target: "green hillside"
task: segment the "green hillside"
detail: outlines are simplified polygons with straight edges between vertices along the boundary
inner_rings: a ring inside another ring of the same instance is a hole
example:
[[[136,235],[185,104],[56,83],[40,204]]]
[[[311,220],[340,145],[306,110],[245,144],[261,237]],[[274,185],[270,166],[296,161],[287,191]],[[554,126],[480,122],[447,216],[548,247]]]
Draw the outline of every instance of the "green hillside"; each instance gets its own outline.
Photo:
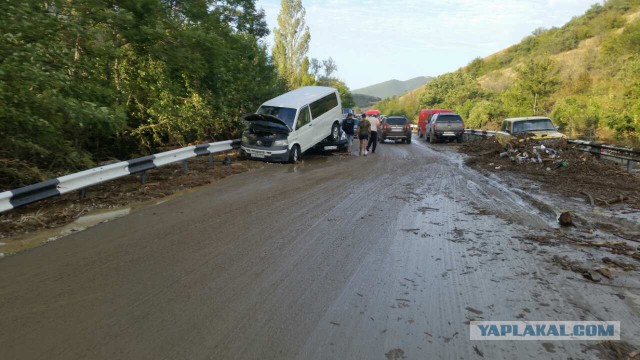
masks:
[[[376,104],[378,102],[382,100],[382,99],[378,97],[361,94],[357,94],[353,93],[352,95],[353,101],[354,102],[356,107],[361,108],[359,109],[369,108]]]
[[[420,76],[415,78],[404,81],[400,81],[395,79],[372,85],[364,88],[358,89],[353,91],[354,94],[366,95],[376,97],[383,99],[401,95],[409,91],[416,89],[432,79],[429,77]]]
[[[595,4],[582,16],[576,17],[560,28],[536,29],[518,44],[485,58],[476,58],[465,67],[454,72],[438,76],[425,87],[417,102],[419,108],[450,108],[460,113],[466,120],[469,127],[496,129],[503,118],[515,116],[550,115],[570,136],[638,144],[640,137],[640,0],[609,0],[601,4]],[[401,97],[381,102],[375,106],[385,109],[389,108],[410,113],[415,111],[415,101]]]

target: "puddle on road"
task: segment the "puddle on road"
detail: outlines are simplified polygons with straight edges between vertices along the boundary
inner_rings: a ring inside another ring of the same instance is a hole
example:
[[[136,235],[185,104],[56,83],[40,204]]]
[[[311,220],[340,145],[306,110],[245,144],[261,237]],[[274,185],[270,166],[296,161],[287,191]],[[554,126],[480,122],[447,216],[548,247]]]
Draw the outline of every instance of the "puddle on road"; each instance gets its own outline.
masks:
[[[104,209],[93,211],[86,215],[80,217],[73,222],[64,226],[51,229],[47,229],[33,233],[20,236],[10,239],[0,245],[0,259],[7,254],[13,254],[39,246],[43,244],[57,240],[70,234],[82,231],[101,223],[113,220],[127,215],[131,212],[131,208],[121,208],[119,209]]]

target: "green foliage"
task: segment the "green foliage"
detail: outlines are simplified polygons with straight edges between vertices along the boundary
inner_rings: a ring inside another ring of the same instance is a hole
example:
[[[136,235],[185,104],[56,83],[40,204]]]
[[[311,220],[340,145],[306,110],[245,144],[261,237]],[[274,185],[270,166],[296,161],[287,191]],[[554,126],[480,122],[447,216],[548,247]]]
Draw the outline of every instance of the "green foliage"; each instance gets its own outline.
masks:
[[[532,58],[516,69],[516,79],[512,87],[502,94],[503,105],[506,112],[509,116],[526,116],[543,114],[548,112],[549,108],[549,100],[551,96],[556,90],[560,82],[557,76],[557,71],[552,60],[546,56],[541,58]]]
[[[355,105],[354,99],[347,85],[342,81],[334,77],[328,77],[324,76],[317,79],[316,85],[321,86],[326,86],[336,88],[339,92],[342,103],[342,108],[353,108]]]
[[[467,127],[477,129],[497,129],[499,125],[504,117],[500,108],[495,101],[483,100],[475,103],[470,111],[466,125]]]
[[[313,84],[314,80],[314,76],[309,73],[310,61],[307,55],[309,48],[310,36],[309,29],[306,25],[305,20],[306,11],[300,0],[282,0],[280,12],[278,16],[278,28],[274,29],[274,37],[273,58],[276,68],[282,79],[286,82],[289,89],[294,89],[299,87]]]
[[[465,118],[469,116],[470,111],[476,101],[484,99],[487,95],[481,88],[477,80],[466,73],[461,71],[446,74],[436,78],[429,83],[420,98],[420,106],[424,108],[448,108],[457,112]]]
[[[0,24],[0,172],[0,187],[23,185],[39,176],[46,177],[89,167],[102,160],[142,155],[167,146],[176,146],[237,136],[241,126],[239,115],[255,110],[261,102],[284,90],[261,39],[268,34],[263,12],[255,9],[255,0],[187,0],[178,2],[163,0],[139,0],[114,3],[94,0],[18,1],[0,0],[0,8],[5,18]],[[32,174],[23,178],[17,174]]]
[[[583,135],[589,138],[593,138],[601,120],[602,109],[600,105],[592,100],[570,96],[558,100],[551,114],[557,125],[561,126],[562,130],[573,137]]]

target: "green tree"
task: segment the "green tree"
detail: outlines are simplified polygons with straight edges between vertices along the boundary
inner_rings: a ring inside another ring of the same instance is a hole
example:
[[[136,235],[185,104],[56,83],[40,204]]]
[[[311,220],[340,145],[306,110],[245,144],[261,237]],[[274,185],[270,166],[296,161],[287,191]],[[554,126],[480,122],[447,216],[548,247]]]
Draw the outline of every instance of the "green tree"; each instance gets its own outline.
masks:
[[[536,115],[548,112],[549,100],[551,96],[557,89],[560,82],[557,76],[557,71],[552,60],[548,57],[543,57],[539,58],[532,58],[527,61],[516,69],[516,79],[512,87],[503,94],[502,98],[505,108],[510,115]]]
[[[307,55],[309,49],[310,35],[309,29],[306,25],[305,20],[306,11],[300,0],[282,0],[280,12],[278,16],[278,27],[274,29],[274,36],[273,59],[277,70],[280,75],[286,82],[289,88],[293,89],[303,86],[312,84],[314,80],[313,75],[309,74],[310,61]]]

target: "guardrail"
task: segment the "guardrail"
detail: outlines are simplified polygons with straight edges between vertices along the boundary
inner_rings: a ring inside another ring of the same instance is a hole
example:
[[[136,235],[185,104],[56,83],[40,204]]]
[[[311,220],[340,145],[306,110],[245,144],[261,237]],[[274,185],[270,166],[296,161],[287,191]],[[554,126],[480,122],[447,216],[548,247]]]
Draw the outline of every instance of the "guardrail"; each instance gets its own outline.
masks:
[[[230,140],[186,147],[135,159],[102,166],[83,171],[12,190],[0,193],[0,213],[52,197],[75,191],[81,191],[82,196],[85,188],[133,174],[139,174],[144,184],[146,171],[173,163],[182,162],[184,172],[188,170],[187,160],[199,156],[209,156],[209,162],[213,165],[213,154],[229,151],[240,147],[240,140]]]
[[[591,153],[599,157],[615,161],[626,167],[630,173],[634,168],[636,163],[640,163],[640,149],[628,148],[611,145],[602,143],[570,139],[567,143],[574,145],[574,148],[578,150]],[[465,134],[473,136],[491,137],[495,136],[496,131],[482,130],[466,129]]]
[[[490,137],[495,136],[496,131],[483,130],[465,129],[465,134],[470,135],[477,136]]]
[[[602,143],[592,142],[581,140],[567,140],[571,144],[576,145],[575,148],[581,151],[592,153],[599,157],[604,158],[615,159],[615,161],[620,163],[627,168],[627,171],[631,172],[634,168],[636,163],[640,162],[640,149],[619,147]]]

